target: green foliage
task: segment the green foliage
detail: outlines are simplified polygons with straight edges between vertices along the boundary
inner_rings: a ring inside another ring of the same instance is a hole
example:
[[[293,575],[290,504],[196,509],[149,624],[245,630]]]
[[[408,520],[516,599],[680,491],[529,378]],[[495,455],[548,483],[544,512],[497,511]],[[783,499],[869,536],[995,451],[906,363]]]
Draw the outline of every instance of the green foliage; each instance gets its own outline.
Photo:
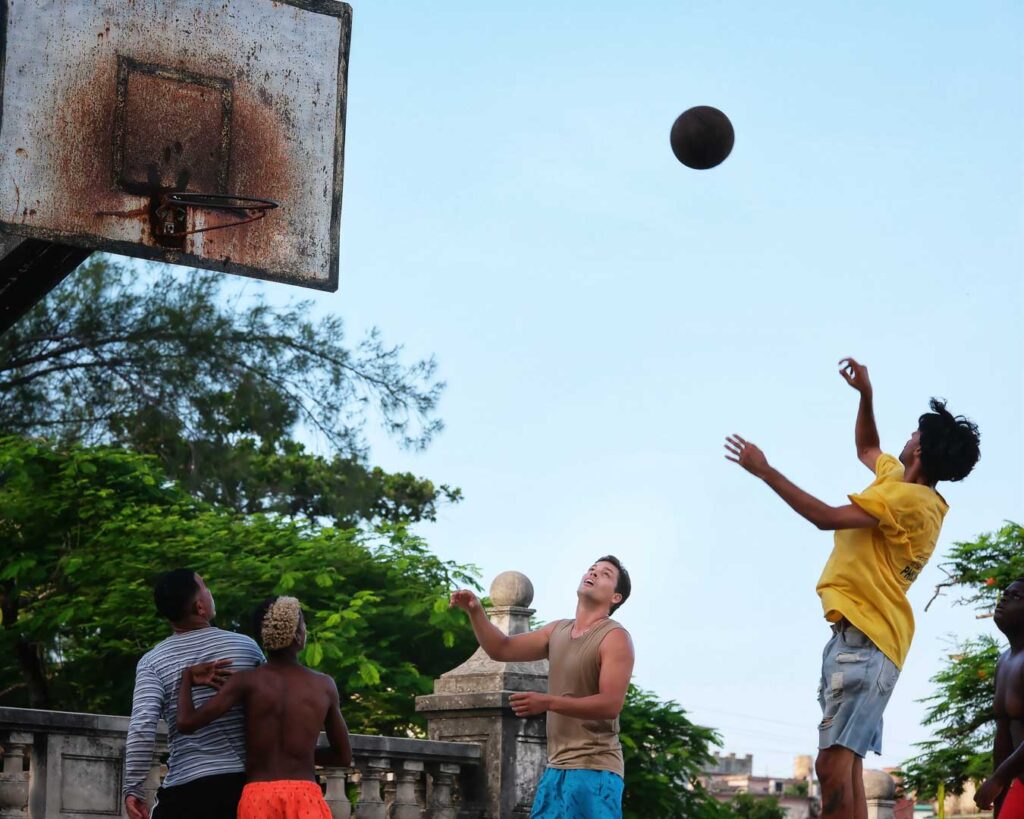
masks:
[[[728,805],[728,809],[732,815],[744,819],[786,819],[786,810],[779,803],[777,797],[758,797],[745,793],[735,795]]]
[[[188,565],[203,575],[214,592],[221,627],[245,630],[250,612],[266,595],[287,592],[300,598],[308,614],[309,638],[304,661],[334,676],[343,694],[346,714],[360,732],[404,733],[419,730],[412,696],[430,691],[431,681],[469,655],[476,644],[465,618],[447,608],[447,594],[454,585],[475,585],[474,569],[437,560],[420,540],[399,527],[375,535],[288,521],[264,515],[243,515],[199,501],[168,480],[154,458],[109,447],[60,446],[16,437],[0,439],[0,655],[26,657],[28,648],[42,660],[43,687],[27,685],[10,662],[0,670],[0,703],[110,713],[128,713],[137,659],[169,631],[153,610],[151,582],[161,570]]]
[[[993,705],[996,665],[1000,652],[1000,641],[993,635],[965,641],[952,653],[944,668],[931,680],[936,686],[935,692],[924,700],[929,706],[924,722],[934,728],[934,738],[918,745],[922,752],[904,764],[903,776],[906,786],[921,798],[934,798],[940,781],[948,793],[961,794],[967,781],[979,781],[991,774],[994,727]],[[943,568],[949,579],[943,586],[957,588],[960,593],[957,603],[989,612],[993,608],[1001,591],[1014,580],[1024,575],[1024,529],[1016,523],[1007,523],[999,531],[982,535],[973,541],[955,544]]]
[[[386,347],[376,329],[354,347],[346,346],[342,319],[331,315],[314,324],[308,317],[309,302],[273,310],[260,298],[226,300],[221,291],[223,276],[203,270],[179,276],[166,266],[123,265],[96,254],[0,338],[0,432],[45,436],[66,442],[109,443],[156,455],[166,472],[197,497],[245,512],[270,512],[349,526],[364,521],[402,522],[434,518],[438,502],[459,500],[459,490],[404,474],[393,475],[367,467],[364,429],[373,418],[405,446],[422,449],[442,427],[435,410],[443,387],[432,358],[404,365],[400,347]],[[300,429],[316,435],[330,453],[325,457],[311,454],[293,439]]]
[[[699,774],[713,761],[711,749],[721,743],[715,730],[695,725],[687,717],[684,709],[674,701],[659,701],[656,695],[631,684],[620,716],[621,740],[625,760],[626,784],[623,802],[624,819],[712,819],[723,816],[721,807],[707,792],[698,780]]]

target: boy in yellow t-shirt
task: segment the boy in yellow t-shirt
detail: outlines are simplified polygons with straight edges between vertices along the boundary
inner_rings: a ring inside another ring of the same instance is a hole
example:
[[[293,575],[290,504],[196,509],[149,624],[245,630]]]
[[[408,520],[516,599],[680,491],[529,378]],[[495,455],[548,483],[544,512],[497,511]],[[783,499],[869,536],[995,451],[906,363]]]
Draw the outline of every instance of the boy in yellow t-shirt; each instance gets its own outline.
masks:
[[[881,754],[882,716],[903,665],[913,635],[914,619],[905,593],[933,553],[948,505],[934,487],[941,480],[959,481],[969,474],[980,456],[978,426],[945,410],[945,403],[934,398],[898,458],[882,452],[873,413],[873,394],[866,367],[849,357],[840,361],[840,375],[861,394],[854,436],[859,458],[877,477],[862,493],[849,495],[850,504],[834,508],[799,488],[769,465],[760,449],[736,434],[726,438],[727,457],[767,483],[794,510],[821,529],[835,531],[835,545],[817,585],[826,620],[831,624],[832,636],[824,651],[819,696],[823,717],[819,727],[819,751],[815,766],[822,788],[822,819],[853,819],[867,815],[861,762],[869,749]]]

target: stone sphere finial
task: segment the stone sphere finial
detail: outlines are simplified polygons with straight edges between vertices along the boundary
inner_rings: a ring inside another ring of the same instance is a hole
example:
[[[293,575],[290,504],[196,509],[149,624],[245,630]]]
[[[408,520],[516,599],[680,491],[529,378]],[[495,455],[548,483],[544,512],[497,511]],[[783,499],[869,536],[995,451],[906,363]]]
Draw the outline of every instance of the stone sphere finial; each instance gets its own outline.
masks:
[[[868,800],[895,800],[896,784],[892,776],[883,771],[875,769],[864,769],[863,776],[865,795]]]
[[[526,575],[516,571],[505,571],[496,576],[491,585],[489,595],[494,606],[507,606],[528,607],[532,602],[534,595],[534,589],[531,581]]]

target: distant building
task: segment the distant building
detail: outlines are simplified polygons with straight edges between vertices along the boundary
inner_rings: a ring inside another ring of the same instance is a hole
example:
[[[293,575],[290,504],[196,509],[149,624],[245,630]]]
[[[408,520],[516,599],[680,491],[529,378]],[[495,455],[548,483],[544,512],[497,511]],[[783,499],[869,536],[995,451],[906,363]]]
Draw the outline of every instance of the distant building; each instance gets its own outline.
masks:
[[[788,819],[809,819],[818,815],[819,791],[817,783],[813,777],[813,762],[810,756],[802,755],[795,758],[793,776],[789,777],[753,775],[753,756],[748,754],[741,758],[732,753],[726,756],[715,754],[714,762],[701,776],[702,783],[718,801],[729,802],[740,792],[763,798],[775,797],[786,812]]]
[[[739,759],[734,752],[727,755],[721,755],[716,753],[714,756],[715,764],[707,769],[704,773],[711,775],[752,774],[753,756],[749,754]]]

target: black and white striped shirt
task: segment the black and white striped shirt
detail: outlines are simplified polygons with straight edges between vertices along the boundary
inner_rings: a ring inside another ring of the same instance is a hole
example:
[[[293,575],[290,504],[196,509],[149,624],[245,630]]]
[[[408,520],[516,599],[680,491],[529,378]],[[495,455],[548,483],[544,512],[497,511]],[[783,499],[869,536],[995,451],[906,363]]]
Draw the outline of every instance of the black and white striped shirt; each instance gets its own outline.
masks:
[[[143,656],[137,666],[131,718],[126,743],[123,795],[143,796],[142,786],[152,766],[157,722],[162,718],[167,722],[169,747],[168,772],[162,785],[172,787],[206,776],[245,771],[244,715],[241,707],[237,706],[211,724],[190,735],[181,735],[176,728],[177,699],[182,670],[188,666],[219,659],[231,659],[233,671],[247,670],[266,661],[256,642],[247,636],[210,627],[171,635]],[[198,708],[216,693],[212,688],[204,686],[193,688],[193,701]]]

